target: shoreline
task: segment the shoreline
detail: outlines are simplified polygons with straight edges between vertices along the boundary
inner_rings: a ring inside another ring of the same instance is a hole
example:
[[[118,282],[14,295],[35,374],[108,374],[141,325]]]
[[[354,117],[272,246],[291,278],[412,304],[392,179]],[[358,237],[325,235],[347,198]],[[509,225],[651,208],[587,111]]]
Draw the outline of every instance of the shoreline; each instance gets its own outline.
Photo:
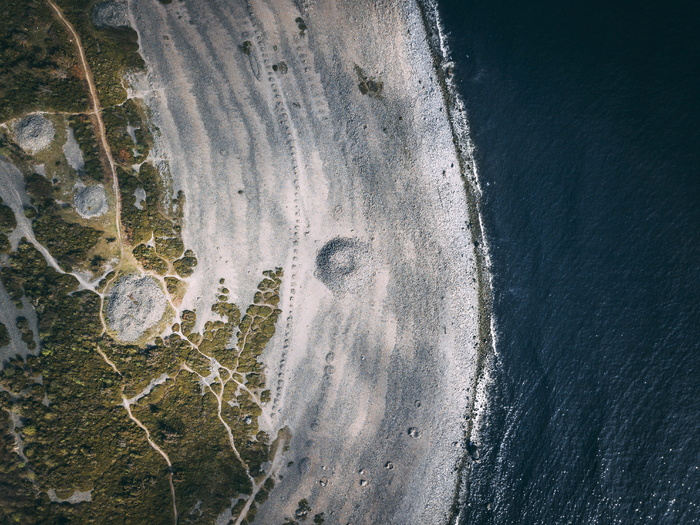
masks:
[[[481,191],[474,154],[474,146],[469,131],[466,109],[457,88],[450,75],[446,74],[446,69],[451,63],[449,44],[442,25],[439,9],[436,0],[416,0],[424,25],[430,49],[452,132],[465,190],[472,227],[472,240],[477,260],[477,277],[479,292],[479,341],[477,362],[473,381],[471,402],[466,414],[467,428],[465,435],[465,452],[459,467],[460,476],[458,478],[449,522],[458,523],[471,464],[474,460],[469,451],[471,446],[481,446],[473,440],[480,427],[475,422],[486,408],[491,367],[496,356],[493,309],[493,285],[488,243],[485,235],[480,202]],[[477,406],[480,397],[483,403]]]

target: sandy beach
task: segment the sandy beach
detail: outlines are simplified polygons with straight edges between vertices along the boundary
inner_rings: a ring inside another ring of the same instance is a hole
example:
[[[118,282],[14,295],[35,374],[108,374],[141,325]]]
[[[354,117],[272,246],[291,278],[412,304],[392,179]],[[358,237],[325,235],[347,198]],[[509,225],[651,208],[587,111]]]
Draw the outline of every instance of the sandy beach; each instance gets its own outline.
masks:
[[[475,253],[471,241],[467,203],[450,124],[417,5],[411,1],[322,2],[198,0],[163,5],[156,0],[132,0],[129,11],[150,74],[132,80],[132,94],[145,98],[160,134],[154,156],[172,178],[173,189],[186,192],[183,238],[199,260],[181,308],[198,309],[198,324],[206,322],[220,278],[224,277],[234,302],[248,304],[263,270],[284,267],[280,325],[263,356],[273,397],[261,419],[270,433],[287,425],[293,437],[276,474],[277,485],[257,514],[255,523],[276,523],[293,516],[301,499],[308,499],[312,514],[323,513],[327,523],[379,524],[444,523],[448,518],[464,451],[465,415],[471,402],[478,327],[478,300]]]

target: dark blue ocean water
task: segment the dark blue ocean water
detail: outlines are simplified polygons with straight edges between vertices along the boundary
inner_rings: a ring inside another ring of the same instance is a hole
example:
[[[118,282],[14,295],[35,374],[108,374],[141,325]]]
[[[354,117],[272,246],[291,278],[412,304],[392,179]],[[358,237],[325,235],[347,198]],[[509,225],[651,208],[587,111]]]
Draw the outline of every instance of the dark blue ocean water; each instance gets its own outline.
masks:
[[[461,92],[467,105],[484,194],[483,213],[492,256],[499,357],[483,432],[483,456],[471,473],[463,522],[481,524],[700,523],[700,94],[700,2],[493,0],[440,0],[440,7],[453,50]]]

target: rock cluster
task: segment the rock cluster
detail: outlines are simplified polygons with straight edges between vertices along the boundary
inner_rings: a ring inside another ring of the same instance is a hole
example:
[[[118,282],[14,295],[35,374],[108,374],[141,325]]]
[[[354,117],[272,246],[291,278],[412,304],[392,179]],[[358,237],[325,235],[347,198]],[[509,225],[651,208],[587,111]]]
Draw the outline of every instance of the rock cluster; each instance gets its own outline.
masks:
[[[162,319],[166,306],[166,298],[160,285],[155,279],[149,276],[134,275],[121,277],[112,288],[108,298],[107,311],[107,318],[111,329],[116,331],[118,338],[125,342],[132,342],[137,340]]]
[[[104,188],[101,184],[82,188],[77,191],[74,197],[74,205],[78,214],[85,218],[94,218],[105,214],[108,210],[108,204]]]
[[[44,149],[50,145],[55,135],[55,130],[51,121],[41,114],[32,114],[23,118],[15,124],[14,129],[15,139],[20,147],[25,151],[29,153],[36,153]]]

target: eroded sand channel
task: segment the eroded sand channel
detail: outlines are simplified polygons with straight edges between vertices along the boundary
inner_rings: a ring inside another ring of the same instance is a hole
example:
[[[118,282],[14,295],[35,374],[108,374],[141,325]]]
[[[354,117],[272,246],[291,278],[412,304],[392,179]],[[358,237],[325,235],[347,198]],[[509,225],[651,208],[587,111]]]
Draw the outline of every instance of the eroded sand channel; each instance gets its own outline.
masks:
[[[447,519],[456,481],[476,353],[477,311],[474,251],[469,239],[467,206],[451,134],[417,6],[412,1],[351,2],[192,0],[164,5],[155,0],[131,0],[131,14],[151,76],[135,85],[150,105],[162,134],[161,148],[177,188],[186,191],[185,242],[194,249],[200,261],[182,306],[205,312],[222,275],[237,302],[251,296],[261,270],[277,266],[284,267],[283,322],[265,354],[273,400],[267,407],[271,430],[287,424],[293,435],[275,488],[254,522],[271,525],[293,516],[300,499],[307,498],[313,514],[323,512],[327,523],[381,524],[442,523]]]

